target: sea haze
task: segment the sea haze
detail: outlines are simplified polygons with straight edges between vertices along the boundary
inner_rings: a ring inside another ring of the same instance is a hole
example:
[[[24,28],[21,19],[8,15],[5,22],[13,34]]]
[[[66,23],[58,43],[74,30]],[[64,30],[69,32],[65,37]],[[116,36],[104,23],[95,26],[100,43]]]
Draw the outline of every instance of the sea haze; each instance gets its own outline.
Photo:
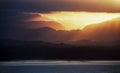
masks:
[[[73,61],[59,60],[23,60],[19,61],[6,61],[0,62],[0,66],[21,66],[34,65],[39,65],[37,66],[42,65],[120,65],[120,61],[103,61],[105,60],[99,61],[101,60],[97,61],[84,60],[78,61]]]
[[[120,61],[67,61],[61,60],[61,61],[45,60],[28,60],[24,61],[11,61],[1,62],[0,65],[0,73],[118,73],[120,72],[119,68],[120,70]]]

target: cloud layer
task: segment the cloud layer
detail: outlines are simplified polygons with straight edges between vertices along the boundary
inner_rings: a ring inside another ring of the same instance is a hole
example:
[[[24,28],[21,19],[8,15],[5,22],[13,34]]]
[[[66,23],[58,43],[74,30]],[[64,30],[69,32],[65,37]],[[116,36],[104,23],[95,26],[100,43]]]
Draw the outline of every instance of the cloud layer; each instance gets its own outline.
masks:
[[[28,11],[42,12],[57,11],[86,11],[101,12],[120,12],[120,7],[118,3],[114,1],[110,0],[103,0],[105,1],[99,0],[9,0],[11,1],[7,0],[1,0],[0,3],[0,9],[9,10],[13,10]]]

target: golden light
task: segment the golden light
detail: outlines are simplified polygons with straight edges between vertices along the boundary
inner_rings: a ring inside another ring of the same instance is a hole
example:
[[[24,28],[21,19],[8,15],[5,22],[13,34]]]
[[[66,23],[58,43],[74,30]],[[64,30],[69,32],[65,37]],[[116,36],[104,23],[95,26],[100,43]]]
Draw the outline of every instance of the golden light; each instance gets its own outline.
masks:
[[[115,0],[113,1],[120,2],[120,0]]]
[[[113,2],[115,5],[116,6],[120,9],[120,0],[113,0]]]
[[[115,6],[119,8],[120,8],[120,0],[111,0],[110,3],[110,4]]]
[[[47,18],[60,23],[64,26],[66,30],[83,29],[85,26],[89,25],[103,22],[109,20],[113,19],[114,18],[120,17],[120,13],[113,13],[99,12],[67,12],[63,11],[61,12],[54,12],[43,14],[39,14]]]

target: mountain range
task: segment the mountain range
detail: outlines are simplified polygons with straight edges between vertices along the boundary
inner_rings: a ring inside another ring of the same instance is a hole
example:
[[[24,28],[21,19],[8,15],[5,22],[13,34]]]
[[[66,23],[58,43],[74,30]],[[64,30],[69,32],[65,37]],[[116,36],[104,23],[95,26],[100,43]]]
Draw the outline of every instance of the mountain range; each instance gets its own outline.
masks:
[[[120,18],[115,18],[115,19],[107,21],[102,23],[90,25],[86,27],[85,28],[83,31],[85,33],[85,37],[87,37],[89,39],[97,41],[113,41],[120,40],[119,36],[120,38]]]
[[[120,60],[120,45],[120,37],[119,39],[120,33],[120,18],[116,18],[118,19],[115,19],[104,22],[97,24],[90,25],[85,28],[82,30],[73,30],[69,31],[65,30],[57,30],[53,28],[49,27],[42,27],[38,29],[28,29],[23,31],[25,32],[19,33],[19,38],[17,35],[17,40],[13,39],[1,38],[0,41],[0,57],[1,57],[0,61],[19,60],[49,60],[47,59],[52,60]]]
[[[105,44],[106,43],[110,44],[110,42],[114,43],[115,44],[118,42],[116,41],[120,41],[120,18],[116,18],[111,20],[110,20],[100,23],[96,24],[92,24],[88,26],[86,26],[83,30],[77,29],[79,30],[69,30],[71,31],[64,30],[63,26],[61,24],[54,22],[50,21],[46,22],[42,21],[34,22],[35,21],[30,22],[26,22],[26,25],[30,25],[29,29],[27,29],[28,30],[23,30],[20,32],[13,31],[16,32],[16,34],[12,36],[15,37],[11,39],[15,39],[14,38],[17,40],[34,41],[41,41],[55,43],[60,43],[75,44],[75,43],[79,45],[92,45],[96,43],[97,42],[101,43]],[[33,27],[37,29],[30,29],[31,28]],[[55,30],[58,29],[60,30]]]

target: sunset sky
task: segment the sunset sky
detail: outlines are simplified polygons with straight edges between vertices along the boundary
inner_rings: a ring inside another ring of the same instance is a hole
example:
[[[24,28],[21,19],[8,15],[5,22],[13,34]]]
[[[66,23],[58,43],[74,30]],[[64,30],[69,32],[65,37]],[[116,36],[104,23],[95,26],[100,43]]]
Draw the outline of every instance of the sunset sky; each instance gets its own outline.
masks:
[[[41,60],[56,60],[67,60],[71,62],[73,60],[83,60],[80,62],[85,62],[88,60],[120,60],[120,6],[120,0],[0,0],[0,43],[1,47],[0,48],[0,52],[1,56],[3,56],[1,61],[9,61],[30,60],[34,61]],[[14,72],[18,72],[11,69],[11,73]],[[100,70],[104,69],[104,68],[100,67],[99,66]],[[2,72],[7,73],[7,70]],[[3,65],[0,65],[0,69],[1,67]],[[68,71],[66,70],[65,70],[66,73]],[[69,70],[73,72],[75,71]]]
[[[41,60],[61,60],[67,60],[71,62],[73,60],[83,60],[80,62],[85,62],[88,60],[118,60],[118,58],[120,62],[120,7],[120,0],[0,0],[0,46],[1,44],[0,50],[0,54],[3,55],[2,59],[4,59],[0,61],[10,61],[14,60],[16,61],[23,60],[30,60],[34,61]],[[96,68],[97,70],[108,69],[104,67],[102,67],[98,67],[101,69]],[[14,72],[18,72],[11,69],[11,73]],[[7,73],[7,70],[2,72]],[[66,73],[68,71],[64,69]],[[0,69],[1,67],[3,65],[0,65]],[[74,72],[75,71],[70,70],[70,71]],[[83,71],[78,70],[78,71],[82,72]],[[84,69],[83,67],[81,70]],[[27,63],[26,61],[24,62]]]
[[[78,12],[64,11],[60,11],[62,12],[58,12],[44,13],[37,13],[41,16],[43,17],[37,17],[30,20],[33,21],[55,21],[63,25],[66,30],[83,29],[85,28],[83,27],[93,24],[101,23],[109,20],[113,20],[112,19],[120,17],[120,13],[114,13],[100,12]]]
[[[42,12],[57,11],[90,11],[95,12],[93,11],[100,12],[119,12],[120,10],[120,0],[0,0],[1,9],[16,10],[14,9],[19,10],[29,11]]]
[[[28,27],[32,25],[26,25],[22,22],[29,21],[52,21],[60,23],[62,26],[63,24],[64,29],[69,30],[78,29],[82,29],[86,26],[92,24],[94,24],[102,22],[113,19],[114,18],[120,17],[120,0],[0,0],[0,14],[1,18],[0,23],[1,23],[0,28],[1,28],[0,30],[4,32],[9,31],[7,30],[12,29],[14,28],[15,30],[19,28],[26,29],[24,28]],[[22,25],[20,23],[21,21]],[[10,23],[12,24],[9,24]]]

